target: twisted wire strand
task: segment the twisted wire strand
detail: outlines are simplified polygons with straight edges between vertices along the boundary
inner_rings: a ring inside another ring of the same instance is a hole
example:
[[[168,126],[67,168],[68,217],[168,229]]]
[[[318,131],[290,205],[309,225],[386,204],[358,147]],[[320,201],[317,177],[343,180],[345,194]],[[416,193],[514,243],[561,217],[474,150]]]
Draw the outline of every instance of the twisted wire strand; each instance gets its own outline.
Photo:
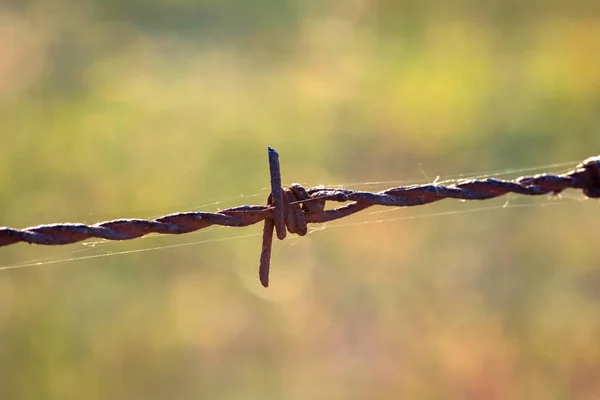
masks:
[[[199,230],[212,225],[243,227],[264,221],[263,239],[259,270],[259,278],[263,286],[268,287],[272,238],[274,230],[279,240],[283,240],[288,232],[302,236],[307,233],[307,224],[328,222],[345,217],[375,205],[401,207],[422,205],[448,198],[466,200],[485,200],[511,193],[532,196],[559,193],[569,188],[582,190],[587,197],[600,199],[600,156],[590,157],[563,174],[541,174],[520,177],[513,180],[504,180],[492,178],[462,180],[450,185],[426,184],[396,187],[378,192],[358,191],[330,188],[320,186],[306,189],[299,184],[293,184],[288,188],[282,188],[278,153],[273,148],[268,148],[271,183],[271,191],[266,206],[256,205],[247,205],[230,208],[215,213],[203,212],[187,212],[171,214],[154,219],[123,219],[101,222],[91,225],[72,223],[48,224],[19,229],[0,226],[0,247],[20,242],[44,245],[65,245],[93,238],[122,241],[137,238],[151,233],[170,234],[183,234]],[[336,208],[325,210],[327,201],[347,203]]]

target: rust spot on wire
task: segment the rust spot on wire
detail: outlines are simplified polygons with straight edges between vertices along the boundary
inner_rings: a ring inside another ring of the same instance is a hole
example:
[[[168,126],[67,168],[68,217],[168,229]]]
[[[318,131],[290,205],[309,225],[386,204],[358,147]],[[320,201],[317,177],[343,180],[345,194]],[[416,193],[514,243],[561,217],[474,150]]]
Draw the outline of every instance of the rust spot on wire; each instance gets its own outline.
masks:
[[[20,242],[44,245],[62,245],[74,243],[91,238],[100,238],[108,240],[129,240],[152,233],[171,234],[184,234],[215,225],[238,227],[248,226],[264,221],[263,240],[260,259],[259,276],[261,284],[267,288],[269,281],[269,275],[271,250],[274,230],[279,239],[284,239],[287,232],[304,236],[307,232],[307,224],[327,222],[345,217],[375,205],[401,207],[422,205],[448,198],[466,200],[485,200],[511,193],[533,196],[559,193],[568,188],[579,189],[589,198],[600,198],[600,156],[590,157],[563,174],[542,174],[521,177],[513,180],[502,180],[493,178],[464,180],[447,186],[432,184],[416,185],[392,188],[377,193],[320,187],[305,189],[299,184],[293,184],[287,189],[282,188],[278,153],[270,147],[268,151],[271,181],[271,191],[266,206],[241,206],[222,210],[216,213],[200,212],[188,212],[171,214],[151,220],[137,219],[124,219],[102,222],[92,225],[69,223],[42,225],[21,229],[0,227],[0,247]],[[325,211],[326,201],[350,203]]]

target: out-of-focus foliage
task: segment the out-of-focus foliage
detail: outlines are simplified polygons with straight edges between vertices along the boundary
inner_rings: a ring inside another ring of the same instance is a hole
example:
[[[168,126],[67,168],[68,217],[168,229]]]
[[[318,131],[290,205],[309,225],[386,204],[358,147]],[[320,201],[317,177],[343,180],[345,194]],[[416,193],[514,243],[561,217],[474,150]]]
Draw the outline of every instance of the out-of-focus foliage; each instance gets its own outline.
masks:
[[[54,222],[92,222],[119,217],[150,217],[190,209],[211,211],[235,205],[265,203],[268,183],[266,146],[279,149],[286,183],[358,185],[367,181],[395,181],[362,187],[372,191],[403,183],[527,167],[547,167],[500,176],[567,169],[547,166],[600,153],[600,16],[596,1],[408,1],[186,0],[110,1],[18,0],[0,5],[0,224],[17,227]],[[178,237],[151,237],[123,243],[92,242],[61,248],[16,245],[0,249],[0,267],[42,261],[41,266],[0,271],[0,399],[329,398],[563,398],[592,399],[600,396],[600,251],[596,243],[600,204],[571,191],[558,199],[522,199],[514,196],[478,204],[447,201],[419,208],[353,216],[300,239],[291,238],[275,247],[271,289],[261,289],[256,274],[260,245],[260,227],[215,229]]]

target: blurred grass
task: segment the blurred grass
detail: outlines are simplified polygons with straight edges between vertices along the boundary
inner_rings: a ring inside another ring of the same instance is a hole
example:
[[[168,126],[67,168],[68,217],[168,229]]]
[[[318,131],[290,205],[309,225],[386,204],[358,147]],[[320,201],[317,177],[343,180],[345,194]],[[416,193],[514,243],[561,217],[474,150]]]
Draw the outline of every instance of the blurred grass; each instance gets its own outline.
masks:
[[[367,0],[316,2],[112,1],[47,1],[7,2],[0,10],[0,75],[0,224],[16,227],[63,221],[90,222],[119,217],[148,217],[188,209],[214,210],[241,204],[263,204],[268,184],[266,146],[274,146],[281,154],[284,181],[306,184],[430,180],[455,175],[541,166],[596,156],[600,147],[600,25],[596,2],[404,2]],[[509,198],[474,204],[448,201],[420,208],[354,216],[301,239],[291,238],[274,249],[272,288],[263,291],[256,279],[260,226],[237,230],[219,228],[179,237],[151,237],[131,242],[49,248],[20,245],[0,249],[0,267],[29,261],[95,257],[0,272],[0,397],[9,399],[128,398],[566,398],[589,399],[599,397],[600,254],[593,238],[598,224],[597,203],[568,192],[561,200]],[[402,220],[364,224],[375,219],[406,218]]]

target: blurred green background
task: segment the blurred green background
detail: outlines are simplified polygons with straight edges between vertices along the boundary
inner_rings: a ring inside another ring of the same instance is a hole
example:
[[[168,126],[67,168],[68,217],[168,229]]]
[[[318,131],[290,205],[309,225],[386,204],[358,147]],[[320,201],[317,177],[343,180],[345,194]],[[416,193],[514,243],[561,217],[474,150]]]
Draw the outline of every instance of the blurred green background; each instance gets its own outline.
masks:
[[[122,217],[151,217],[184,210],[212,211],[241,204],[265,204],[268,189],[267,145],[280,151],[284,183],[327,184],[370,190],[492,171],[504,179],[535,172],[560,172],[600,152],[600,8],[595,1],[491,1],[291,0],[222,1],[6,0],[0,6],[0,224],[18,228],[50,222],[93,222]],[[42,265],[0,271],[0,399],[356,399],[373,398],[600,399],[600,252],[598,234],[600,204],[572,190],[559,198],[508,197],[476,204],[450,201],[374,214],[375,208],[334,223],[301,239],[293,237],[275,244],[270,289],[262,289],[257,278],[261,227],[210,229],[183,236],[146,238],[122,243],[98,242],[54,248],[21,244],[0,248],[0,268],[41,261]]]

